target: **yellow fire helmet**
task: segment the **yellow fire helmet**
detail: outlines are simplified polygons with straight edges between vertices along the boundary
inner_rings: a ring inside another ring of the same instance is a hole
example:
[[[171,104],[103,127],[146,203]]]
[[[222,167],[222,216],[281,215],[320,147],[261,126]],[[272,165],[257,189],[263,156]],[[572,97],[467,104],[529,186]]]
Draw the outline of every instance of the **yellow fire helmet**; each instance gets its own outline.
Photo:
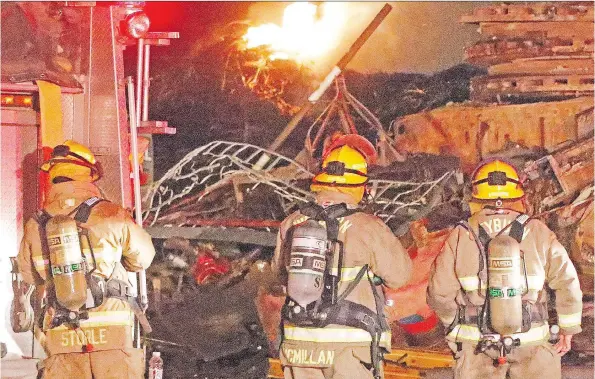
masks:
[[[88,147],[71,140],[67,140],[62,145],[58,145],[54,148],[50,159],[41,165],[41,170],[49,173],[51,182],[58,177],[65,177],[73,180],[80,181],[94,182],[100,179],[103,175],[103,171],[100,162],[97,161],[94,155]]]
[[[497,159],[481,163],[475,170],[472,176],[472,198],[480,200],[514,200],[523,198],[524,192],[518,173],[512,165],[501,160]]]
[[[314,192],[326,190],[331,190],[348,194],[352,196],[356,202],[360,202],[364,195],[365,185],[368,181],[368,164],[366,155],[348,144],[339,144],[330,148],[323,158],[322,171],[313,178],[310,189]]]

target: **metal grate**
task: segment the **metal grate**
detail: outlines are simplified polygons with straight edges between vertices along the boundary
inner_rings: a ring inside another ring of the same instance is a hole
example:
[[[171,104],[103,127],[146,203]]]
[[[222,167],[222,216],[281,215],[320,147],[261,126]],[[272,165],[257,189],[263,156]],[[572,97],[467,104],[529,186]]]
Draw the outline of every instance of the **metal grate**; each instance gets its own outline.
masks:
[[[278,197],[286,215],[296,204],[312,200],[313,194],[295,185],[299,179],[309,180],[314,175],[295,161],[257,146],[247,144],[221,141],[214,141],[191,152],[172,168],[149,189],[143,200],[146,205],[143,219],[146,225],[173,224],[179,226],[186,225],[183,216],[207,202],[206,196],[217,190],[234,191],[234,183],[240,182],[248,185],[251,192],[262,186],[269,186]],[[371,179],[370,184],[374,195],[366,208],[387,223],[411,219],[415,219],[418,214],[442,202],[442,187],[453,175],[455,171],[449,171],[436,178],[424,177],[410,181],[380,180]],[[235,203],[217,201],[206,204],[207,207],[218,208],[233,207]],[[271,158],[266,166],[260,170],[253,169],[264,153]]]

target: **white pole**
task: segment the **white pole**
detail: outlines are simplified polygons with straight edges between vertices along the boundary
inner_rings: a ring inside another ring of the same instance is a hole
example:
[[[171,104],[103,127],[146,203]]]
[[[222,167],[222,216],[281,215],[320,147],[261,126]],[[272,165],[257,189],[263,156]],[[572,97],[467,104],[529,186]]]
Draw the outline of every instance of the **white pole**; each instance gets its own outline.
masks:
[[[130,127],[131,135],[131,149],[133,169],[132,175],[133,179],[135,214],[135,220],[138,225],[142,227],[142,217],[140,183],[140,175],[138,153],[137,129],[135,101],[134,91],[135,91],[134,85],[131,75],[127,79],[127,86],[129,110]],[[148,305],[147,287],[146,280],[146,272],[143,270],[138,273],[138,284],[141,308],[145,311]],[[137,347],[140,347],[140,337],[137,340]]]
[[[130,107],[128,112],[135,117],[135,126],[139,127],[141,120],[142,97],[143,71],[144,67],[143,63],[144,53],[144,39],[140,37],[137,41],[138,46],[137,53],[137,58],[136,99],[134,110],[134,113]],[[132,115],[130,118],[132,119]]]

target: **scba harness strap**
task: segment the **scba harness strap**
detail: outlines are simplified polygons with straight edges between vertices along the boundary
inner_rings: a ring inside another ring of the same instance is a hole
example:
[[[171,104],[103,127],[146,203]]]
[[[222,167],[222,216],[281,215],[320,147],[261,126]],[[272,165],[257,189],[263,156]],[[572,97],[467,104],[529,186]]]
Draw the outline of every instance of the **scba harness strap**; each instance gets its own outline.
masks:
[[[348,326],[364,330],[370,334],[372,339],[371,348],[372,365],[375,377],[380,377],[380,366],[383,355],[379,345],[380,337],[389,327],[383,315],[383,307],[384,301],[372,280],[368,264],[364,265],[342,293],[338,294],[338,287],[341,280],[344,257],[343,244],[338,238],[339,230],[339,218],[354,214],[357,210],[348,208],[345,203],[331,205],[327,207],[323,207],[315,203],[309,203],[299,210],[303,215],[317,221],[324,221],[328,239],[331,243],[324,274],[324,285],[321,297],[304,308],[288,296],[282,310],[282,321],[288,321],[298,326],[322,328],[331,324]],[[361,281],[366,274],[374,296],[376,308],[376,314],[365,306],[345,299]],[[339,253],[337,268],[337,275],[332,275],[331,271],[334,261],[337,248]]]
[[[140,307],[133,292],[132,286],[128,283],[119,279],[111,278],[106,281],[101,277],[92,274],[95,270],[97,266],[92,246],[87,229],[80,227],[80,224],[87,222],[91,214],[92,209],[100,203],[107,200],[96,197],[91,197],[83,202],[71,212],[67,215],[73,217],[79,227],[79,234],[85,238],[93,260],[93,266],[90,271],[86,261],[83,266],[86,271],[86,279],[90,292],[91,298],[77,316],[79,316],[73,319],[70,311],[60,306],[55,297],[53,291],[48,291],[48,303],[52,305],[56,311],[56,314],[52,321],[52,328],[65,324],[78,327],[81,320],[88,318],[87,310],[99,306],[104,303],[106,298],[115,298],[124,301],[129,304],[144,331],[149,334],[152,330],[147,318]],[[46,236],[46,224],[53,216],[42,208],[33,215],[39,226],[41,244],[44,253],[50,258],[50,252]]]

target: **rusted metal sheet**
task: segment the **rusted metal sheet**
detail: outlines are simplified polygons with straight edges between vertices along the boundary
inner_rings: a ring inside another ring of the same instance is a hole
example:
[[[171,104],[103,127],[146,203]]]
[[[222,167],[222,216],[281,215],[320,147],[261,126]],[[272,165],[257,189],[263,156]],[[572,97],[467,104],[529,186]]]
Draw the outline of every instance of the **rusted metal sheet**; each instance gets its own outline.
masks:
[[[571,58],[567,57],[541,57],[529,59],[520,59],[509,62],[491,66],[488,70],[488,75],[523,75],[521,74],[531,75],[593,75],[593,67],[594,61],[592,55],[585,55],[581,56],[576,56]]]
[[[523,36],[536,35],[542,38],[554,38],[558,37],[571,38],[575,36],[583,37],[582,41],[586,45],[593,46],[592,34],[594,26],[592,21],[590,22],[567,22],[563,23],[553,22],[525,23],[522,22],[502,23],[489,22],[481,23],[479,30],[482,35],[498,37],[518,37]]]
[[[523,146],[550,149],[567,140],[578,140],[576,115],[593,107],[593,97],[582,97],[576,99],[556,102],[510,105],[487,105],[483,106],[463,105],[446,106],[426,112],[406,116],[396,120],[393,124],[396,146],[399,152],[441,154],[449,154],[460,157],[464,169],[469,172],[485,156],[503,149],[510,144],[518,143]]]
[[[554,2],[542,2],[538,3],[523,3],[519,4],[511,3],[479,8],[475,9],[472,14],[461,16],[461,22],[466,23],[495,22],[545,22],[549,21],[566,22],[571,21],[592,22],[594,19],[594,15],[592,3],[588,2],[576,3]]]
[[[534,211],[538,213],[552,209],[560,204],[569,203],[585,188],[593,185],[594,158],[593,153],[594,145],[593,136],[567,147],[559,149],[551,155],[544,156],[527,166],[524,170],[530,181],[526,184],[532,193],[531,198],[540,202],[535,207]],[[547,190],[547,194],[541,194],[541,189]],[[579,221],[575,219],[572,223]]]
[[[486,41],[481,41],[465,49],[465,53],[464,60],[475,65],[487,66],[519,59],[546,56],[569,56],[584,55],[593,52],[593,43],[591,38],[587,36],[576,36],[548,38],[537,38],[529,35],[527,36],[517,36],[506,39],[501,39],[497,38]]]
[[[587,186],[593,184],[593,177],[594,161],[593,157],[594,145],[594,141],[592,137],[568,148],[553,154],[554,172],[565,193],[570,196],[578,194],[578,192]]]
[[[574,242],[571,246],[570,255],[577,269],[583,292],[587,295],[593,296],[594,284],[594,249],[595,245],[594,228],[594,204],[592,198],[591,201],[583,212],[574,237]]]
[[[593,93],[593,89],[594,79],[592,74],[582,75],[565,74],[553,75],[521,75],[491,76],[487,76],[471,79],[471,98],[476,101],[488,102],[507,103],[513,102],[515,103],[539,100],[545,101],[550,100],[561,100],[575,97],[588,96]]]
[[[480,33],[486,36],[483,40],[466,49],[466,59],[471,63],[490,66],[488,75],[473,79],[471,85],[471,100],[486,102],[511,103],[559,100],[581,96],[592,96],[594,87],[593,64],[593,36],[594,30],[593,17],[594,3],[567,3],[545,2],[529,4],[504,4],[476,9],[472,14],[461,17],[461,22],[480,25]]]

